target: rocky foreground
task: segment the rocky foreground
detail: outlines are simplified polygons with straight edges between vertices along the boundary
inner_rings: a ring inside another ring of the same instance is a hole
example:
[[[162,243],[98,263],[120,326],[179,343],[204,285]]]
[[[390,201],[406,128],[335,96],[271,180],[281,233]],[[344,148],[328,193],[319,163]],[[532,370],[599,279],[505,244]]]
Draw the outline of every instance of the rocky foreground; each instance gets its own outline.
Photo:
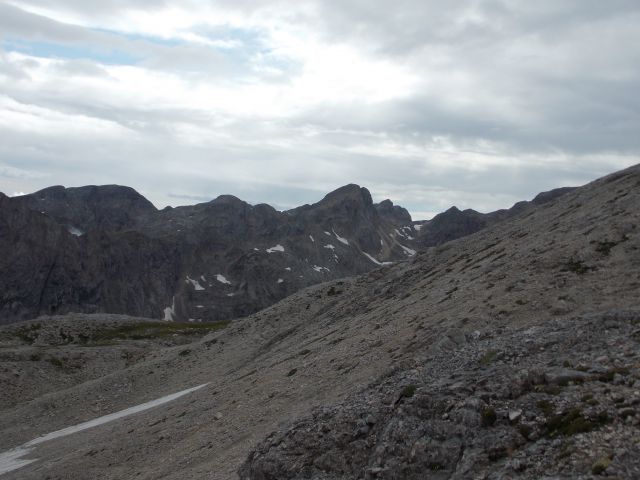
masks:
[[[366,274],[309,287],[266,309],[194,340],[163,344],[160,340],[129,365],[114,364],[113,371],[43,392],[28,386],[37,377],[21,373],[33,350],[71,352],[104,346],[90,344],[53,345],[14,338],[2,348],[2,368],[19,374],[15,381],[32,394],[31,399],[7,398],[0,412],[0,449],[8,450],[43,434],[208,382],[207,386],[173,402],[124,419],[39,445],[28,455],[36,461],[2,477],[26,479],[141,478],[149,479],[314,478],[600,478],[637,478],[639,465],[638,387],[640,260],[640,167],[633,167],[575,190],[542,205],[528,205],[515,217],[488,227],[475,234],[422,252],[411,259]],[[112,346],[147,340],[115,338]],[[20,357],[9,357],[20,348],[26,353]],[[49,370],[63,378],[65,370]]]

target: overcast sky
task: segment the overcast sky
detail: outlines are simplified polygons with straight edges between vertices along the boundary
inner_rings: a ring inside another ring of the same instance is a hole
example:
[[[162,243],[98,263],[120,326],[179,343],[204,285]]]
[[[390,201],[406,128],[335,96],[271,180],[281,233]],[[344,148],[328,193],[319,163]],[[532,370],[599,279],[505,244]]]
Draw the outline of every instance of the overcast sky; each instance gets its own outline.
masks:
[[[388,198],[408,208],[416,219],[426,218],[453,205],[489,212],[558,186],[581,184],[640,161],[640,3],[636,0],[509,0],[465,1],[413,0],[243,0],[194,1],[106,0],[0,0],[0,190],[7,194],[28,193],[50,185],[122,184],[134,187],[158,206],[199,203],[228,192],[253,203],[266,202],[282,209],[319,200],[327,192],[349,182],[368,187],[376,201]]]

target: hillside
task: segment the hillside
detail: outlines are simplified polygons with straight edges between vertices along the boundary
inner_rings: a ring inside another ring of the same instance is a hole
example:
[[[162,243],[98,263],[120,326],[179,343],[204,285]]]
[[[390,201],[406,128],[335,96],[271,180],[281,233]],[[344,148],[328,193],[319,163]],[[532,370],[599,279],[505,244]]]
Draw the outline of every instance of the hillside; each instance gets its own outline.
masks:
[[[219,479],[240,478],[266,479],[285,478],[589,478],[602,472],[621,478],[637,478],[640,471],[638,393],[640,350],[638,299],[640,283],[640,167],[636,166],[599,180],[540,205],[530,204],[513,217],[468,236],[422,252],[409,259],[358,276],[311,286],[270,307],[189,344],[158,349],[133,364],[113,369],[111,373],[23,401],[17,398],[0,411],[1,449],[12,449],[41,435],[195,386],[207,385],[166,405],[120,420],[38,445],[26,453],[37,461],[6,474],[4,479],[75,478]],[[4,375],[21,375],[26,356],[42,350],[68,357],[77,346],[19,343],[3,348]],[[9,357],[18,348],[22,358]]]

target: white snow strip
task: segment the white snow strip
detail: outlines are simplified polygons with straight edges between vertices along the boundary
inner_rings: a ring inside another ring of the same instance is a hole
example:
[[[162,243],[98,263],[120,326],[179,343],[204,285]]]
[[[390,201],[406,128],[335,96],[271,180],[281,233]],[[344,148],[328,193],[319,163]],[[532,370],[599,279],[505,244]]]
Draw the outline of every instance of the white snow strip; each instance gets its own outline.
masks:
[[[230,285],[232,283],[226,279],[225,276],[221,275],[222,274],[217,274],[216,277],[217,281],[221,283]]]
[[[381,262],[374,258],[374,257],[363,251],[362,253],[369,259],[376,264],[382,266],[391,265],[394,263],[392,262]]]
[[[292,270],[291,267],[285,267],[286,272],[287,271],[291,271]]]
[[[163,320],[166,321],[174,321],[175,313],[175,295],[172,299],[172,304],[170,307],[166,307],[164,310],[164,316]]]
[[[235,296],[235,293],[229,293],[228,292],[227,297],[231,297]]]
[[[334,234],[337,239],[337,240],[346,245],[349,245],[349,243],[347,239],[340,236],[336,233],[334,229],[332,229],[333,234]]]
[[[380,242],[381,246],[384,246],[384,242],[382,238],[381,237]]]
[[[277,281],[278,284],[280,284],[284,282],[285,281],[281,278],[280,277]]]
[[[380,262],[372,256],[367,253],[363,251],[362,253],[370,260],[374,263],[381,266],[383,264]]]
[[[398,236],[403,236],[404,238],[405,234],[400,232],[398,229],[394,229],[394,230]]]
[[[285,250],[283,246],[279,244],[266,250],[267,253],[282,252],[286,251]]]
[[[204,308],[204,305],[196,305],[196,308]]]
[[[202,274],[200,278],[203,282],[208,283],[205,277],[204,278],[204,274],[203,276]]]
[[[98,426],[106,423],[144,411],[169,402],[200,389],[208,385],[207,383],[169,395],[117,412],[69,427],[41,436],[13,449],[0,453],[0,475],[18,469],[31,463],[37,461],[37,459],[25,459],[21,458],[31,453],[35,446],[45,442],[66,436]]]
[[[85,233],[83,231],[73,226],[69,226],[68,228],[68,232],[73,235],[76,236],[81,236]]]
[[[334,250],[335,248],[332,244],[328,244],[323,247],[324,248]]]
[[[255,251],[259,251],[259,249],[254,247],[253,250]]]
[[[408,256],[414,256],[416,253],[416,251],[408,247],[398,244],[405,252]]]
[[[311,268],[317,272],[321,273],[323,271],[330,272],[330,270],[329,268],[315,265]]]
[[[331,233],[327,231],[324,231],[324,232],[327,236],[331,236]]]
[[[193,286],[196,291],[202,291],[206,289],[196,280],[192,279],[191,279],[188,275],[186,278],[186,282],[189,283]]]
[[[311,235],[309,235],[310,240],[315,243],[314,237]]]

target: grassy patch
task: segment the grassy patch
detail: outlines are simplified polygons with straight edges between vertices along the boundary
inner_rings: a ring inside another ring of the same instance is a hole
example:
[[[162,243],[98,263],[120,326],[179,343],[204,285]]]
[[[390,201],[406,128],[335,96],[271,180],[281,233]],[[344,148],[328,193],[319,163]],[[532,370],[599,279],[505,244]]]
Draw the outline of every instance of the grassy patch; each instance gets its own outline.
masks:
[[[148,340],[161,339],[176,335],[201,336],[224,328],[231,322],[227,321],[209,323],[173,322],[144,322],[121,325],[114,328],[107,328],[98,330],[87,337],[83,337],[83,342],[90,343],[106,343],[118,340]]]
[[[605,412],[600,413],[596,418],[588,418],[584,416],[580,408],[573,408],[567,412],[549,417],[544,427],[546,436],[551,437],[576,435],[576,434],[589,432],[609,422],[609,418]]]
[[[608,256],[610,253],[612,248],[616,246],[619,242],[613,242],[605,240],[605,241],[598,242],[598,243],[595,249],[598,253],[600,253],[605,256]]]
[[[42,325],[38,323],[35,323],[30,325],[19,328],[15,331],[15,336],[24,342],[29,344],[33,344],[38,336],[38,332],[42,327]]]
[[[545,417],[549,417],[553,414],[555,409],[552,403],[547,400],[541,400],[537,402],[538,409],[539,408],[540,409],[545,416]]]
[[[479,363],[484,366],[487,366],[494,362],[497,358],[499,351],[497,350],[488,350],[488,351],[484,353],[482,357],[479,359]]]
[[[487,407],[482,410],[481,417],[481,423],[483,427],[490,427],[494,425],[497,419],[497,415],[495,411],[492,407]]]
[[[599,381],[608,383],[614,380],[616,374],[624,375],[628,375],[630,372],[629,368],[623,367],[615,367],[610,369],[605,373],[600,375],[598,378]]]
[[[599,460],[593,464],[592,469],[592,473],[595,475],[600,475],[605,472],[605,471],[610,465],[612,463],[612,459],[608,457],[606,457]]]
[[[417,387],[413,384],[411,384],[404,387],[404,388],[401,392],[400,396],[403,398],[411,398],[415,393]]]
[[[572,258],[565,263],[562,270],[565,271],[569,271],[581,275],[585,274],[590,271],[596,268],[592,266],[587,266],[583,261],[575,259],[576,258]]]

